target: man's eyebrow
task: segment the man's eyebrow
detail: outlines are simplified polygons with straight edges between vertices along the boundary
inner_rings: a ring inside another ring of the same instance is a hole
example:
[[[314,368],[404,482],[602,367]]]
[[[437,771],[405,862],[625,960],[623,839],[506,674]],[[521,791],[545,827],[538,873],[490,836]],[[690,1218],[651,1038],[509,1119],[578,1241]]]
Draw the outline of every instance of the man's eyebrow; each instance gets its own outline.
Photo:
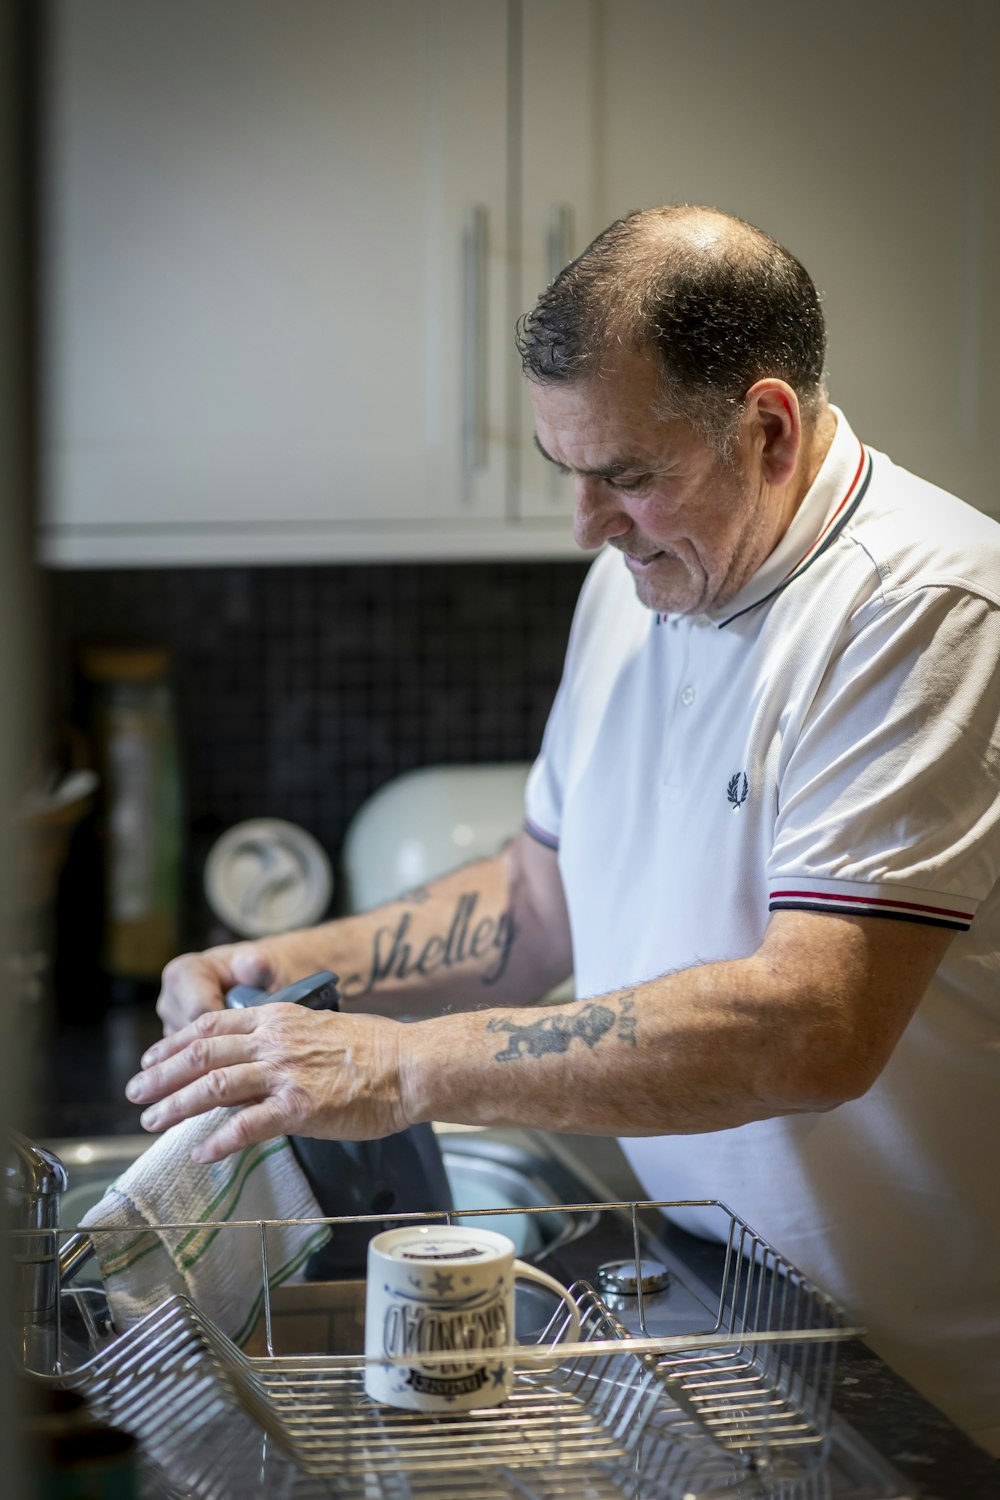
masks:
[[[533,432],[533,442],[536,449],[543,458],[548,462],[554,465],[563,472],[568,472],[564,466],[553,458],[547,451],[542,444],[537,434]]]
[[[566,474],[572,472],[580,475],[608,479],[615,479],[627,473],[643,471],[644,467],[640,461],[615,461],[599,468],[571,470],[554,458],[545,450],[536,433],[533,436],[534,445],[542,457]]]

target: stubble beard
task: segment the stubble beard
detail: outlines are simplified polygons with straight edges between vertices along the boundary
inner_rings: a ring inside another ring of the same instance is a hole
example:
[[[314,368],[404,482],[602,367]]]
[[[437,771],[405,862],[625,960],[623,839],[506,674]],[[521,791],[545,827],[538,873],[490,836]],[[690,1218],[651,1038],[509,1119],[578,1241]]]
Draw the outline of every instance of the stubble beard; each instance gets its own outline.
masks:
[[[717,476],[720,499],[745,519],[719,577],[715,579],[702,563],[697,550],[692,546],[693,557],[690,562],[676,552],[664,549],[654,569],[647,573],[632,573],[637,598],[644,607],[663,615],[693,615],[726,606],[742,589],[762,564],[767,554],[759,542],[762,529],[760,507],[744,471],[726,466]],[[654,550],[649,546],[636,547],[633,541],[637,557],[650,556]],[[619,550],[627,554],[633,548],[623,544]]]

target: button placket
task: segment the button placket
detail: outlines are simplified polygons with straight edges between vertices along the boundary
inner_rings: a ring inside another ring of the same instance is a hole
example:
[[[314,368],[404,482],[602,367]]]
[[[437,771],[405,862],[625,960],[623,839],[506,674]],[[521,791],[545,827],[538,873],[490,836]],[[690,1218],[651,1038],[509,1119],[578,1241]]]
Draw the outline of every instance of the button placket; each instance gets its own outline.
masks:
[[[662,804],[676,804],[683,796],[683,786],[675,777],[676,767],[684,762],[684,743],[691,721],[686,711],[694,702],[695,692],[689,681],[690,673],[691,638],[690,621],[682,617],[672,617],[670,621],[671,628],[664,642],[666,659],[665,686],[667,690],[665,702],[670,704],[668,733],[664,737],[660,798]]]

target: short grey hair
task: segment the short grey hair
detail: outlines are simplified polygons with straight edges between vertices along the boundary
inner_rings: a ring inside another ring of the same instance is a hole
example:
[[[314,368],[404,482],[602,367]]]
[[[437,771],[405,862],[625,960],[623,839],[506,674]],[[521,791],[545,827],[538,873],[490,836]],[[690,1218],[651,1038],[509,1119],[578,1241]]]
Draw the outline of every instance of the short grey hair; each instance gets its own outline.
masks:
[[[618,349],[656,352],[662,377],[662,398],[655,413],[664,420],[684,419],[701,432],[719,454],[728,456],[742,413],[745,393],[759,378],[783,378],[795,391],[808,421],[824,401],[825,325],[818,292],[801,263],[773,238],[745,221],[702,206],[669,205],[632,212],[614,222],[555,279],[518,323],[517,342],[525,374],[541,384],[598,376]]]

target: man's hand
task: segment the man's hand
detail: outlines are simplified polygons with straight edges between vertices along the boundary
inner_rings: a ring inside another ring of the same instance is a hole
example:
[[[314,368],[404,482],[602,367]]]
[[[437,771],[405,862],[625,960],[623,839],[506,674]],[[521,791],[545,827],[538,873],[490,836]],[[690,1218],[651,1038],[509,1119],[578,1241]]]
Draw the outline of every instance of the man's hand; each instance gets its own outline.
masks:
[[[170,961],[163,970],[160,995],[156,1007],[167,1036],[180,1031],[205,1013],[224,1009],[226,993],[240,983],[267,990],[275,980],[274,965],[259,946],[250,943],[239,943],[215,947],[199,953],[184,954]]]
[[[238,1108],[193,1154],[198,1161],[214,1162],[250,1144],[287,1134],[354,1140],[374,1139],[398,1132],[408,1126],[400,1096],[400,1023],[373,1016],[346,1016],[277,1002],[251,1009],[206,1011],[190,1026],[154,1044],[142,1058],[143,1069],[125,1090],[132,1101],[150,1105],[141,1117],[144,1128],[157,1131],[220,1106]]]

